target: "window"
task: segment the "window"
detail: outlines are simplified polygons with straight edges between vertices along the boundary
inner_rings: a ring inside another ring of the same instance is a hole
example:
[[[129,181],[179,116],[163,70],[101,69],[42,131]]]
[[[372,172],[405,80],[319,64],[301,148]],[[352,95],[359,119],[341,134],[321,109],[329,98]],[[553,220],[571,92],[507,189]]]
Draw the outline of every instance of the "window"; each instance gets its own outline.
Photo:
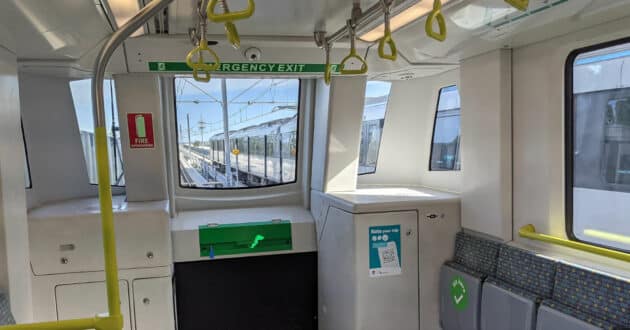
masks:
[[[630,72],[628,68],[630,64],[630,41],[625,40],[573,51],[566,62],[566,95],[566,198],[567,234],[571,239],[630,252],[630,159]]]
[[[21,123],[21,131],[23,139],[24,147],[24,153],[25,157],[24,161],[25,167],[25,174],[24,172],[25,178],[25,188],[28,189],[32,188],[32,184],[30,170],[30,166],[28,156],[28,152],[27,150],[23,123]]]
[[[91,91],[91,79],[85,79],[70,82],[70,86],[76,115],[79,127],[84,156],[88,173],[89,181],[92,184],[98,184],[95,149],[93,114]],[[105,80],[104,85],[104,102],[106,113],[106,125],[108,129],[108,149],[110,168],[110,181],[113,186],[125,186],[119,124],[117,106],[115,100],[115,88],[113,80]]]
[[[216,189],[228,189],[271,186],[296,182],[298,145],[299,79],[214,79],[207,83],[199,83],[188,77],[176,77],[175,81],[177,136],[178,145],[180,186],[187,188]]]
[[[369,81],[367,82],[361,133],[358,175],[375,173],[384,123],[384,120],[391,86],[391,82],[377,81]]]
[[[450,86],[440,89],[439,94],[433,132],[430,160],[430,171],[457,171],[461,169],[460,154],[460,117],[461,113],[460,104],[460,98],[457,86]]]

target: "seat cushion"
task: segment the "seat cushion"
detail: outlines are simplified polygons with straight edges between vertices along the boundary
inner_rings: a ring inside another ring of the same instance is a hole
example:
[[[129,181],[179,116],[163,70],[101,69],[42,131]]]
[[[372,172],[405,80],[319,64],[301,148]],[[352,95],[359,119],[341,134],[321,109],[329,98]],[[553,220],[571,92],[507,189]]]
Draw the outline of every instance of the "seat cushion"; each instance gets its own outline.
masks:
[[[604,320],[592,316],[588,314],[560,303],[548,300],[544,300],[538,310],[537,323],[536,330],[556,330],[563,329],[588,330],[603,329],[610,330],[621,329],[613,324]]]
[[[553,295],[553,301],[559,302],[580,312],[600,319],[622,328],[630,328],[630,283],[628,282],[574,267],[560,263],[557,268],[557,273]]]
[[[483,284],[482,290],[481,313],[480,321],[481,323],[481,329],[488,330],[534,330],[536,317],[537,304],[538,296],[511,285],[494,279],[488,278]]]
[[[502,281],[518,287],[535,294],[540,297],[545,298],[550,298],[552,294],[555,277],[556,267],[556,262],[545,258],[539,257],[528,251],[506,245],[502,245],[500,249],[497,263],[496,278]]]
[[[463,232],[459,232],[456,236],[455,248],[455,252],[453,261],[470,269],[486,275],[494,275],[496,270],[498,253],[500,247],[500,243]]]
[[[0,293],[0,325],[11,325],[15,324],[15,321],[10,310],[10,306],[9,301],[6,295],[2,293]]]

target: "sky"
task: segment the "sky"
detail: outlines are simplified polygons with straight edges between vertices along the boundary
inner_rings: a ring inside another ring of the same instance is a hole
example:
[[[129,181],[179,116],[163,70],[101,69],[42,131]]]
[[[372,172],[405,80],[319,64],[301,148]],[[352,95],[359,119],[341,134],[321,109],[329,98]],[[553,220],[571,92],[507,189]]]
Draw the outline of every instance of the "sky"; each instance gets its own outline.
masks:
[[[70,86],[75,110],[80,131],[94,132],[93,113],[91,91],[91,79],[71,81]],[[115,93],[115,88],[113,81],[106,79],[104,85],[104,100],[106,112],[106,122],[108,129],[108,134],[111,135],[109,128],[111,127],[112,115],[112,91]],[[118,122],[118,113],[115,102],[114,105],[114,114],[116,122]]]
[[[230,130],[256,125],[272,120],[292,117],[297,110],[290,109],[280,110],[276,107],[289,106],[297,106],[299,99],[299,79],[226,79],[227,91],[229,126]],[[209,136],[223,132],[223,120],[221,86],[221,79],[214,79],[207,83],[201,83],[187,77],[177,77],[175,81],[175,88],[178,130],[182,134],[187,135],[187,116],[190,115],[191,140],[201,140],[201,126],[204,126],[203,133],[205,141]],[[180,142],[186,141],[187,137],[183,137]]]

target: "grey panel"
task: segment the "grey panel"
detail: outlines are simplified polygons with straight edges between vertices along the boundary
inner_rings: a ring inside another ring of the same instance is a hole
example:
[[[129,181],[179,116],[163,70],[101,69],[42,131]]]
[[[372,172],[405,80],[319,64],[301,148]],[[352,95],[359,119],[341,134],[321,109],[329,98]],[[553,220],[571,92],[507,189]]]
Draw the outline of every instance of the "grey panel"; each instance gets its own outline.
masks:
[[[471,275],[446,265],[441,267],[440,278],[440,320],[443,330],[479,330],[479,325],[480,303],[482,279]],[[451,285],[456,278],[460,278],[464,283],[466,290],[467,304],[465,308],[457,308],[451,293]]]
[[[481,303],[481,329],[486,330],[503,330],[507,329],[514,330],[532,330],[535,328],[536,310],[536,305],[534,301],[509,291],[494,284],[487,282],[483,284]]]
[[[559,330],[563,329],[580,330],[596,330],[601,328],[590,324],[568,315],[545,306],[541,306],[538,311],[537,323],[536,330]]]

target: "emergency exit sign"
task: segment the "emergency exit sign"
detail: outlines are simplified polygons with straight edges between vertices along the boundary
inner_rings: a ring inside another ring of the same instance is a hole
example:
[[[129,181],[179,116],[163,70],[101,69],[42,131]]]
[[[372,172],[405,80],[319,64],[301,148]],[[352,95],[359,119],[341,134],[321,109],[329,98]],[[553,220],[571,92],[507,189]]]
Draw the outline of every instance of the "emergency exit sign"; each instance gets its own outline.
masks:
[[[231,73],[260,73],[267,74],[271,73],[275,74],[312,73],[324,73],[325,69],[325,64],[284,63],[267,63],[250,62],[246,63],[221,63],[216,72]],[[150,72],[192,72],[185,62],[148,62]],[[338,73],[339,69],[337,63],[330,66],[333,73]]]
[[[151,113],[129,113],[127,116],[127,120],[129,132],[130,146],[131,149],[140,148],[154,148],[154,137],[152,115]]]

